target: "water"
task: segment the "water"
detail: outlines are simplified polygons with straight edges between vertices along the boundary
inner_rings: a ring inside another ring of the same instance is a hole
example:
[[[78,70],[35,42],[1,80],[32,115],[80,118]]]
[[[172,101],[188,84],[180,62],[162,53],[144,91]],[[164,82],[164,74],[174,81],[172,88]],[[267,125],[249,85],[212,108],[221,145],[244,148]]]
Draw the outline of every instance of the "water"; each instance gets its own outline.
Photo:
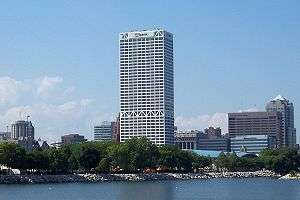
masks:
[[[267,179],[263,178],[256,178],[254,179],[219,179],[203,180],[181,181],[137,182],[118,182],[91,184],[84,184],[80,183],[76,184],[50,184],[28,185],[0,185],[0,200],[88,200],[162,200],[177,199],[183,200],[187,199],[214,200],[300,200],[300,181]]]

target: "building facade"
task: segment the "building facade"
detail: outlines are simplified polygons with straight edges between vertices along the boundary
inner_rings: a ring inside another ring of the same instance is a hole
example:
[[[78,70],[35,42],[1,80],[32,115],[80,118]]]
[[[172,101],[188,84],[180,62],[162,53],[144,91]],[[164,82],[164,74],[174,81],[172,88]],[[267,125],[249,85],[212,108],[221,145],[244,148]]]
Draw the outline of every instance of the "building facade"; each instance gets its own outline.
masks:
[[[86,138],[85,140],[84,136],[77,134],[69,134],[67,135],[63,135],[61,138],[61,143],[62,145],[69,144],[75,144],[80,143],[86,141]]]
[[[197,149],[199,136],[201,133],[201,132],[196,130],[194,131],[180,131],[175,134],[175,144],[179,149],[186,150],[192,150]]]
[[[11,139],[16,140],[34,140],[34,127],[30,121],[18,120],[20,121],[17,121],[11,125]]]
[[[120,141],[120,118],[119,116],[117,117],[115,122],[111,122],[112,130],[112,141],[119,143]]]
[[[241,112],[237,113],[228,113],[228,125],[229,137],[232,138],[239,136],[263,135],[266,135],[275,139],[277,147],[281,147],[283,142],[282,135],[282,131],[281,114],[278,112]]]
[[[165,30],[151,30],[147,31],[137,31],[120,33],[119,38],[119,46],[120,52],[119,56],[120,90],[120,141],[122,142],[133,137],[146,137],[154,143],[158,145],[170,144],[174,144],[174,89],[173,66],[173,35]]]
[[[97,141],[111,141],[112,139],[112,134],[113,124],[114,126],[113,122],[109,122],[105,121],[99,126],[94,126],[94,140]]]
[[[185,150],[203,150],[218,151],[222,151],[229,152],[230,150],[230,142],[229,138],[224,138],[226,137],[220,135],[207,134],[197,130],[194,130],[190,131],[178,131],[175,135],[175,145],[179,148]]]
[[[266,107],[266,111],[271,112],[281,112],[282,122],[283,141],[283,145],[287,147],[296,147],[296,130],[294,126],[294,108],[293,103],[290,102],[286,99],[280,95],[271,101],[267,103]]]
[[[235,136],[231,138],[231,151],[234,152],[243,152],[259,154],[262,150],[269,148],[275,148],[276,146],[276,142],[275,138],[270,136],[271,135],[241,135],[239,136]]]
[[[211,138],[204,137],[200,137],[198,140],[198,144],[197,148],[198,150],[202,150],[219,151],[230,152],[230,139],[225,137]]]
[[[208,135],[219,137],[221,137],[222,131],[221,133],[221,128],[219,127],[215,128],[210,126],[211,127],[209,127],[205,129],[204,128],[204,133]]]

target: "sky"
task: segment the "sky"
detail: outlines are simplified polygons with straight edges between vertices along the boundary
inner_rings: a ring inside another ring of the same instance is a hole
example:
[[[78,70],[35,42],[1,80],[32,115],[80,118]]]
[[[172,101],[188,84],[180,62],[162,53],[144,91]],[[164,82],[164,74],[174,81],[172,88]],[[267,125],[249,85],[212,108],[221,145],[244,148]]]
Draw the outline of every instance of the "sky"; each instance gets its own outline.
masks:
[[[299,91],[300,59],[300,0],[250,1],[220,1],[216,0],[174,1],[101,1],[97,0],[75,1],[52,0],[44,1],[12,1],[1,2],[0,12],[0,130],[4,131],[14,121],[29,115],[36,129],[36,137],[51,141],[59,141],[62,134],[79,133],[91,139],[93,135],[93,126],[105,120],[113,120],[118,112],[118,33],[127,31],[160,28],[166,29],[174,34],[175,104],[175,121],[179,129],[203,129],[208,126],[221,126],[223,133],[227,132],[227,112],[264,110],[266,103],[280,94],[295,104],[295,125],[298,130],[298,142],[300,138],[300,95]]]

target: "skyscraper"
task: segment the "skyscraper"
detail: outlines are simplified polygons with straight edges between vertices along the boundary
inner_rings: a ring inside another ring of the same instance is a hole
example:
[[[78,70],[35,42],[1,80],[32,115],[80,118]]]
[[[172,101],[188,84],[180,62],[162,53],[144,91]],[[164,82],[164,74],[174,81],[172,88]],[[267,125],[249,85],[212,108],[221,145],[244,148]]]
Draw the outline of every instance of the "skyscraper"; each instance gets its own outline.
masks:
[[[281,115],[282,121],[283,143],[284,146],[289,147],[295,147],[296,145],[296,130],[294,126],[294,108],[293,103],[290,102],[286,99],[280,95],[278,95],[278,96],[266,104],[266,109],[268,112],[273,111],[280,112],[282,116]]]
[[[159,29],[160,30],[138,31],[120,33],[119,38],[120,52],[119,57],[120,71],[120,141],[123,142],[128,139],[134,137],[147,137],[153,142],[158,145],[170,144],[174,144],[174,92],[173,69],[173,35],[167,31]]]

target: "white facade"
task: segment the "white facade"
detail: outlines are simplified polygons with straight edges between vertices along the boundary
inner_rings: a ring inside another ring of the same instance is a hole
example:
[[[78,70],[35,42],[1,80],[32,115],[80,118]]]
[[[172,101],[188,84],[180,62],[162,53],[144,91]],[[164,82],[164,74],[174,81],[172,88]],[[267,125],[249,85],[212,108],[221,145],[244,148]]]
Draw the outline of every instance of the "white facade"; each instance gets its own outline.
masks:
[[[174,144],[174,95],[173,60],[173,35],[167,31],[161,30],[152,30],[150,31],[139,31],[120,33],[119,38],[120,52],[119,56],[120,78],[120,141],[123,142],[128,139],[134,137],[147,137],[153,142],[158,145],[170,144]]]

